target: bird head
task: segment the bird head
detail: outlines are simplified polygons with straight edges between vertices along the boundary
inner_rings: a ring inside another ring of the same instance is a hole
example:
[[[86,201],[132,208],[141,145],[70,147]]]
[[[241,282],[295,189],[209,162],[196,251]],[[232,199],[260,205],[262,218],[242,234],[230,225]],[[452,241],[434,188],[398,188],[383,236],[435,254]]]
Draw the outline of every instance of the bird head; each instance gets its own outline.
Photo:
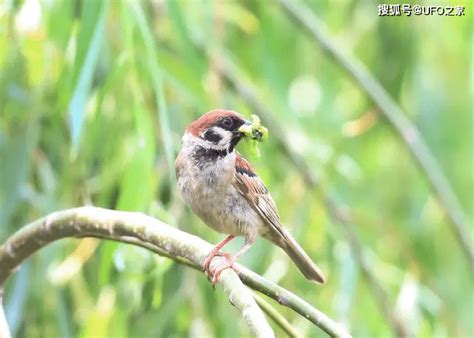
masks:
[[[207,113],[206,113],[193,122],[187,127],[186,131],[194,137],[199,138],[200,142],[199,143],[207,148],[221,150],[225,150],[228,152],[232,152],[237,143],[246,135],[240,130],[243,125],[250,125],[251,123],[243,118],[239,113],[227,110],[213,110]]]

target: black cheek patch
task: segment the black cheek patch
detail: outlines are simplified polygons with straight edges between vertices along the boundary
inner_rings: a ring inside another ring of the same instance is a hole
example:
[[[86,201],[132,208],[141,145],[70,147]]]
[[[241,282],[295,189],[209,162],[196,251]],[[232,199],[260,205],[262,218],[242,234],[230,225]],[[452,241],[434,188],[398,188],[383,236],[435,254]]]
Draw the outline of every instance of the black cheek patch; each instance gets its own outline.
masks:
[[[211,142],[215,144],[217,144],[221,141],[222,137],[218,134],[214,132],[211,130],[207,130],[204,135],[204,139]]]

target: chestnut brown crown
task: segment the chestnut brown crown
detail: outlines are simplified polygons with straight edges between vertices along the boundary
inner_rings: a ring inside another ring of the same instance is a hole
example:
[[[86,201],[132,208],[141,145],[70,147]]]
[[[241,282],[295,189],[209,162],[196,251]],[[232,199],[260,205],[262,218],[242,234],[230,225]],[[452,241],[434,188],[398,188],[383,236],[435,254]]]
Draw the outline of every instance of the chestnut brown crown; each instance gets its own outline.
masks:
[[[243,125],[248,122],[238,112],[227,110],[217,109],[206,113],[190,124],[186,129],[188,133],[203,140],[207,145],[207,147],[214,149],[225,149],[226,152],[232,152],[236,144],[241,140],[244,134],[238,130]]]
[[[187,127],[187,131],[194,136],[199,136],[205,131],[211,127],[218,126],[226,130],[232,131],[236,131],[246,122],[242,115],[234,111],[221,109],[217,109],[208,112],[203,115],[194,121]]]

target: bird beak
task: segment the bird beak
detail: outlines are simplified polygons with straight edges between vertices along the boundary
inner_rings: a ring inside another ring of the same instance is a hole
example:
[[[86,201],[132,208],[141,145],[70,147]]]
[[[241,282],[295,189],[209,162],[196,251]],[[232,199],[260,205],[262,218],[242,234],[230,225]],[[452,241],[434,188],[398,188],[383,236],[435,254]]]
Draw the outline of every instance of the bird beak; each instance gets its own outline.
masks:
[[[268,136],[268,129],[261,125],[260,118],[256,115],[252,115],[252,122],[245,120],[244,124],[237,130],[239,131],[242,136],[243,137],[247,137],[253,140],[260,142],[264,141]]]
[[[239,132],[245,135],[247,135],[251,132],[253,123],[251,121],[245,120],[244,119],[244,123],[238,130]]]

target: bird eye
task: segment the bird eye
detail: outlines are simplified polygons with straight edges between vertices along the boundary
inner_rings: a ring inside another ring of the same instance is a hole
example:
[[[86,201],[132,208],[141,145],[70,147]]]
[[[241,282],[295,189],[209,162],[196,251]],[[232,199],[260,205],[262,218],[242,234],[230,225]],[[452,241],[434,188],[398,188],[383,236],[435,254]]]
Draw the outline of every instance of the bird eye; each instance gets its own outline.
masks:
[[[226,127],[231,127],[233,123],[232,119],[231,119],[227,117],[223,119],[222,122],[223,126]]]

